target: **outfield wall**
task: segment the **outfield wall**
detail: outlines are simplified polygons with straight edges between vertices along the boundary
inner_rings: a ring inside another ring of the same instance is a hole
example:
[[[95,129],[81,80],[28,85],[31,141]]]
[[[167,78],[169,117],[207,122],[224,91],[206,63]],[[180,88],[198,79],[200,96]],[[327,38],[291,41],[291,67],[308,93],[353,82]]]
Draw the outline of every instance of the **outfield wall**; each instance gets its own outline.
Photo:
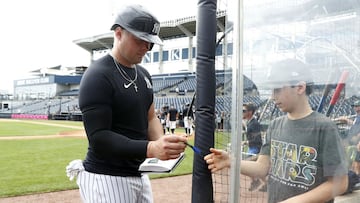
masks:
[[[41,120],[48,120],[48,115],[42,114],[11,114],[11,118],[14,119],[26,119]]]
[[[11,114],[5,113],[0,113],[0,118],[11,118]]]

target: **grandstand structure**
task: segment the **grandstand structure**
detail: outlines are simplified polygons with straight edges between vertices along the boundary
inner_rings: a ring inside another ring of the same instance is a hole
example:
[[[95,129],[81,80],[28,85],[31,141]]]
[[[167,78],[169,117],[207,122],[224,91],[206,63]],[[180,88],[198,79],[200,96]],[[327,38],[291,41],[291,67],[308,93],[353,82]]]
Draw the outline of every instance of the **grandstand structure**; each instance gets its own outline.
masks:
[[[354,114],[350,104],[355,100],[359,98],[360,86],[359,80],[360,66],[360,1],[356,0],[346,0],[342,1],[330,0],[325,1],[317,0],[306,0],[278,1],[268,0],[270,1],[248,2],[244,3],[247,13],[245,14],[244,21],[245,30],[244,51],[244,71],[245,75],[252,75],[251,79],[258,85],[261,96],[267,95],[266,87],[261,87],[261,82],[264,78],[265,74],[260,73],[267,64],[283,58],[295,57],[300,59],[311,66],[312,72],[310,73],[314,79],[315,84],[314,93],[310,98],[310,102],[313,109],[317,109],[324,90],[325,85],[330,85],[331,91],[325,102],[326,106],[321,112],[324,113],[328,110],[329,103],[339,80],[341,74],[345,71],[349,71],[349,76],[345,82],[345,87],[340,96],[340,98],[330,116],[335,117]],[[276,108],[270,116],[276,117],[281,113]]]
[[[143,59],[142,64],[151,73],[152,77],[155,96],[155,107],[158,109],[165,105],[174,105],[177,109],[182,110],[185,104],[191,102],[194,93],[196,89],[196,71],[195,64],[196,48],[193,41],[196,40],[196,16],[191,16],[178,19],[161,22],[161,30],[159,35],[165,42],[163,46],[155,45],[153,49],[147,53]],[[82,75],[86,69],[86,66],[76,67],[68,67],[56,66],[54,67],[37,69],[30,72],[31,78],[14,81],[14,93],[11,99],[9,97],[2,99],[0,111],[2,117],[8,117],[12,114],[39,115],[47,115],[52,119],[64,119],[77,120],[81,119],[81,113],[78,106],[78,94],[79,86]],[[75,40],[74,41],[77,45],[89,52],[91,56],[90,60],[93,61],[106,54],[111,50],[113,42],[113,33],[109,32],[102,34]],[[223,88],[231,85],[231,69],[224,70],[220,66],[216,72],[216,80],[217,94],[219,95],[216,109],[218,112],[225,111],[230,111],[229,107],[225,107],[224,103],[230,102],[230,97],[226,97],[224,91],[231,91]],[[244,75],[245,88],[247,92],[252,97],[260,104],[256,85],[248,77]],[[216,56],[218,61],[223,61],[225,51],[230,57],[232,54],[232,43],[225,45],[221,44],[217,47]],[[218,10],[217,17],[218,31],[219,35],[224,32],[226,11]]]
[[[267,64],[282,57],[298,56],[312,66],[316,82],[315,93],[311,99],[312,107],[316,108],[325,84],[329,82],[325,76],[330,70],[339,75],[342,70],[349,70],[350,74],[346,88],[342,95],[343,101],[338,103],[334,110],[337,115],[346,115],[353,114],[350,103],[359,96],[360,85],[358,81],[359,67],[360,40],[358,35],[360,28],[358,9],[360,4],[349,0],[344,1],[341,5],[334,0],[328,1],[308,0],[283,2],[265,1],[268,3],[245,3],[247,12],[244,22],[245,28],[244,53],[244,101],[252,101],[262,108],[271,93],[260,85],[264,78]],[[182,109],[182,105],[190,101],[196,88],[196,16],[190,16],[182,18],[161,22],[160,36],[165,42],[163,46],[156,46],[143,57],[142,65],[148,69],[152,76],[155,96],[155,105],[158,110],[164,105],[174,104],[178,109]],[[78,90],[82,74],[88,67],[68,67],[57,66],[48,68],[40,68],[30,72],[31,78],[14,81],[14,95],[0,94],[0,113],[6,117],[11,113],[24,114],[80,114],[77,103]],[[217,89],[216,110],[230,112],[232,77],[232,68],[229,62],[233,54],[233,48],[232,39],[219,41],[216,50],[216,85]],[[112,32],[106,33],[75,40],[73,42],[91,54],[90,62],[108,53],[112,47],[113,39]],[[217,39],[226,36],[227,10],[217,10]],[[264,114],[266,119],[281,114],[276,108],[271,114]],[[269,8],[274,6],[279,8],[277,13],[273,13]],[[337,78],[331,80],[333,91],[336,86]],[[254,17],[258,12],[262,12],[263,18]],[[302,31],[294,33],[295,28]],[[291,12],[294,18],[288,18]],[[331,98],[327,98],[327,104]]]

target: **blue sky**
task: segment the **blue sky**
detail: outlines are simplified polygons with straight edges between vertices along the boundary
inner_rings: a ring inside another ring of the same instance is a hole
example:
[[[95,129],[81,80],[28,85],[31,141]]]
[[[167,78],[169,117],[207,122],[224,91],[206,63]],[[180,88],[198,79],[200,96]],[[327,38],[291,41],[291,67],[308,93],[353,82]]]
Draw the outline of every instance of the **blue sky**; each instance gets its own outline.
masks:
[[[109,32],[109,29],[113,21],[113,13],[124,4],[122,0],[50,0],[12,0],[0,2],[0,23],[1,27],[0,42],[0,54],[1,58],[0,63],[0,90],[13,91],[13,81],[17,79],[27,78],[29,71],[46,67],[51,67],[59,65],[70,66],[85,65],[89,65],[90,55],[84,50],[73,43],[73,40]],[[197,0],[170,1],[156,0],[133,0],[125,2],[138,3],[144,5],[157,16],[160,21],[169,20],[192,15],[196,15],[197,7]],[[167,2],[166,6],[163,2]]]

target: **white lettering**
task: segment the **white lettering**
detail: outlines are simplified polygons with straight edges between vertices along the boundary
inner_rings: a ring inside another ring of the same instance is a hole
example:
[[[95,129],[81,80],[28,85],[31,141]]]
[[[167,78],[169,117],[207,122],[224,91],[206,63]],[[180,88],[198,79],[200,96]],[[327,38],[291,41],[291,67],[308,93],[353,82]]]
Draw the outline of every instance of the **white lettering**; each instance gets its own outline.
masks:
[[[152,32],[157,34],[158,35],[160,31],[160,24],[156,23],[155,23],[153,27]]]

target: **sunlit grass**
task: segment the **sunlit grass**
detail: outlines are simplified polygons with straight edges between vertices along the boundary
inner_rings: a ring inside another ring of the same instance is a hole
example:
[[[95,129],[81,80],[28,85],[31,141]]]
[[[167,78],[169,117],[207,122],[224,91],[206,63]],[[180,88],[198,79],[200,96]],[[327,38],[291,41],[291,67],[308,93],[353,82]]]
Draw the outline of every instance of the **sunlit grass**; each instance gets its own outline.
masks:
[[[66,132],[78,130],[82,129],[82,122],[64,122],[41,120],[37,121],[37,120],[9,120],[0,119],[0,136],[21,136],[44,135],[53,135],[58,134],[61,132]]]
[[[0,156],[0,197],[9,196],[14,196],[33,193],[38,193],[76,188],[76,184],[69,181],[65,173],[65,168],[69,161],[76,159],[81,159],[84,157],[87,144],[86,139],[80,138],[57,138],[55,139],[14,140],[0,140],[0,147],[1,151]]]
[[[70,182],[66,175],[65,170],[66,165],[72,160],[77,159],[84,159],[87,149],[87,138],[69,138],[64,138],[41,139],[13,140],[0,140],[0,197],[15,196],[27,194],[39,193],[66,190],[78,188],[75,181]],[[56,134],[65,131],[74,131],[75,129],[71,128],[37,124],[24,122],[5,122],[0,120],[0,136],[12,136],[19,135],[24,136]],[[168,174],[152,174],[149,178],[155,178],[182,175],[192,173],[193,159],[193,151],[187,146],[185,153],[185,158],[175,170]],[[33,121],[37,123],[45,123],[66,125],[73,126],[82,126],[82,122],[56,121]],[[177,129],[176,133],[183,133],[183,129]],[[193,139],[189,139],[189,143],[193,144]]]

